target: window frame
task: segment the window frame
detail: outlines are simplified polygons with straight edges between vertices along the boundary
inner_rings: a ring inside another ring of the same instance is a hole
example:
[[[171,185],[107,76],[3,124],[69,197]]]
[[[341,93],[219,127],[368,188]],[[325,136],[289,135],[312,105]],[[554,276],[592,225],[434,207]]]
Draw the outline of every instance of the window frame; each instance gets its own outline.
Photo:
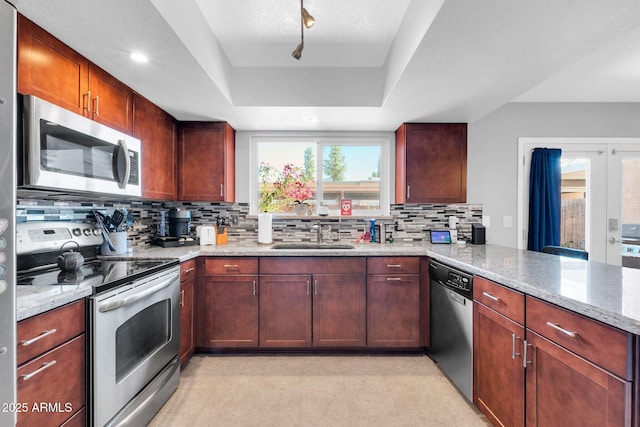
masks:
[[[258,145],[263,142],[268,143],[280,142],[285,143],[298,143],[317,144],[316,153],[321,154],[324,147],[337,145],[350,146],[380,146],[380,176],[379,180],[380,196],[380,210],[374,210],[364,215],[353,215],[353,217],[377,217],[390,215],[390,202],[392,198],[393,166],[392,158],[394,154],[394,145],[395,137],[394,133],[379,132],[369,133],[338,134],[312,133],[258,133],[250,135],[250,165],[249,178],[250,214],[254,215],[259,214],[257,210],[259,189],[258,176],[259,161],[258,156]],[[316,193],[323,191],[323,171],[321,167],[321,156],[316,154]],[[274,213],[275,216],[293,216],[288,213]],[[330,213],[329,217],[338,217],[335,213]]]

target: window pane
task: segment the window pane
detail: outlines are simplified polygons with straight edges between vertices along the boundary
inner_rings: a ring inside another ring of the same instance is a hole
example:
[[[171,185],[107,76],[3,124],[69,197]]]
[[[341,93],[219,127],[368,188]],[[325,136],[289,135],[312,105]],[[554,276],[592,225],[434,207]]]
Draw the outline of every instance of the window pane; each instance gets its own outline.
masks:
[[[258,174],[259,183],[258,196],[258,212],[286,212],[293,213],[295,204],[304,202],[313,205],[316,195],[316,143],[286,142],[260,142],[257,146],[257,152],[259,165]]]
[[[327,145],[322,148],[323,182],[323,203],[333,213],[339,212],[341,199],[352,199],[352,215],[358,215],[365,214],[373,210],[380,211],[380,158],[381,150],[380,146],[352,145]]]

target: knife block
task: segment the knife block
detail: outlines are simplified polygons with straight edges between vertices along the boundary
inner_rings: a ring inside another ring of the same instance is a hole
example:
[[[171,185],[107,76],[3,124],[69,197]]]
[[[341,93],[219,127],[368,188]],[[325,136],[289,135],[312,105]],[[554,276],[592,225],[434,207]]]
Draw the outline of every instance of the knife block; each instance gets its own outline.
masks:
[[[216,226],[216,244],[219,245],[223,245],[227,244],[228,238],[227,232],[227,228],[224,229],[222,233],[218,233],[218,230]]]

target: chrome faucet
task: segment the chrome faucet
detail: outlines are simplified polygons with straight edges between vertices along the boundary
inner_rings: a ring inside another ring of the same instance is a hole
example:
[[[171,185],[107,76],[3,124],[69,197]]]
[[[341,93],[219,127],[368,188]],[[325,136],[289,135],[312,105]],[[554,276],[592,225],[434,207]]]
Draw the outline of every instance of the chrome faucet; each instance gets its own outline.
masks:
[[[316,240],[317,238],[317,244],[323,244],[322,227],[319,220],[312,226],[312,230],[315,230],[317,234]]]

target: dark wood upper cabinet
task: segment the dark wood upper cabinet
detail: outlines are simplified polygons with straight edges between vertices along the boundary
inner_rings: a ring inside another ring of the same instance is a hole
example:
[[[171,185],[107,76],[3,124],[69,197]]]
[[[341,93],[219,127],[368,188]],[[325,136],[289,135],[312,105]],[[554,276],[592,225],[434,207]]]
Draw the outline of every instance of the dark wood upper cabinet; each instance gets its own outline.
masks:
[[[177,196],[176,164],[177,158],[177,145],[176,122],[171,116],[141,96],[134,94],[133,123],[133,136],[141,140],[142,152],[142,197],[157,200],[175,200]]]
[[[467,124],[463,123],[446,124],[430,123],[404,123],[396,132],[396,203],[466,203],[466,185],[467,177],[466,172],[467,150]]]
[[[18,41],[17,45],[18,67],[18,93],[33,95],[71,111],[128,134],[132,133],[133,90],[98,67],[74,50],[20,14],[18,20]]]
[[[180,122],[178,126],[178,200],[185,201],[214,201],[235,202],[235,131],[228,123],[220,122]]]
[[[17,88],[19,93],[33,95],[60,106],[78,114],[83,114],[89,102],[87,95],[89,91],[89,61],[81,55],[23,16],[18,14],[18,39],[17,43],[18,75]]]

